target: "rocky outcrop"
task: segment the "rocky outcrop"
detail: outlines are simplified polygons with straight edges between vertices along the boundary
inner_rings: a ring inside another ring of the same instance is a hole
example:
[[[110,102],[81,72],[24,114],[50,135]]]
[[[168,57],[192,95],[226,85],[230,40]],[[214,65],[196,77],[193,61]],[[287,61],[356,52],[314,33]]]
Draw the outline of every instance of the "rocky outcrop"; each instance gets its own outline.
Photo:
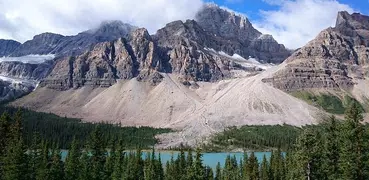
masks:
[[[141,79],[148,77],[162,67],[158,58],[157,52],[155,51],[156,47],[146,29],[136,29],[127,39],[121,38],[115,41],[100,43],[93,47],[92,51],[88,51],[81,55],[74,57],[63,58],[57,61],[55,66],[47,78],[41,81],[40,86],[46,86],[54,89],[65,90],[71,88],[77,88],[86,85],[98,87],[108,87],[115,83],[117,79],[131,79],[140,75]]]
[[[9,101],[18,98],[31,92],[34,88],[34,86],[28,84],[16,83],[12,82],[4,81],[0,79],[0,102]]]
[[[204,81],[216,81],[222,79],[225,75],[226,68],[222,69],[222,66],[229,66],[229,59],[228,61],[212,55],[204,49],[207,47],[215,46],[216,42],[211,35],[206,32],[193,20],[187,20],[186,22],[176,21],[168,24],[157,32],[154,38],[158,45],[161,49],[163,61],[166,66],[164,69],[168,72],[178,73],[182,76],[183,80]]]
[[[351,15],[346,12],[339,12],[337,19],[337,23],[335,28],[329,28],[323,31],[313,40],[305,46],[298,50],[290,57],[285,61],[286,65],[272,77],[263,81],[272,83],[277,88],[287,91],[291,91],[315,88],[344,89],[348,90],[352,88],[354,84],[353,79],[358,78],[362,78],[367,75],[367,69],[364,68],[368,65],[369,45],[368,41],[369,29],[369,17],[355,13]]]
[[[18,42],[13,40],[8,40],[0,39],[0,57],[7,56],[14,52],[14,51],[22,44]]]
[[[39,64],[22,63],[22,62],[13,61],[11,62],[1,62],[0,65],[0,74],[1,76],[5,76],[11,78],[23,79],[28,80],[39,80],[46,77],[53,66],[53,62],[50,61]]]
[[[56,56],[64,56],[79,55],[83,53],[87,50],[93,45],[100,42],[112,41],[125,36],[135,29],[136,27],[123,23],[120,21],[110,21],[108,22],[103,22],[98,28],[86,31],[78,34],[74,36],[63,36],[58,34],[48,33],[44,33],[36,36],[31,40],[27,41],[14,51],[10,56],[22,56],[32,54],[56,54]]]
[[[250,56],[255,58],[262,62],[274,63],[279,64],[290,55],[290,51],[285,48],[282,44],[278,44],[271,35],[264,35],[253,27],[249,20],[241,15],[237,15],[234,13],[221,8],[217,5],[211,3],[206,5],[196,14],[196,20],[203,29],[219,39],[228,42],[227,45],[208,47],[220,51],[226,52],[231,55],[238,54],[244,57],[248,57]]]

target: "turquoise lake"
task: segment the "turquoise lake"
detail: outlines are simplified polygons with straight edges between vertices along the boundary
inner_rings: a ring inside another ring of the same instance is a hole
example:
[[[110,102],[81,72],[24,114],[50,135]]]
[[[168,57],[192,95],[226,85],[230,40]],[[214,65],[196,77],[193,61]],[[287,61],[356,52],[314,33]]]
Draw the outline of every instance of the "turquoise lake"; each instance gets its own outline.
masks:
[[[239,162],[242,158],[243,160],[243,154],[245,153],[229,153],[223,152],[225,153],[203,153],[203,158],[202,156],[203,164],[214,168],[215,168],[218,162],[220,162],[220,163],[223,168],[225,161],[225,160],[228,155],[235,156]],[[175,160],[179,152],[172,152],[162,151],[164,152],[160,152],[162,162],[164,166],[164,164],[171,159],[172,155],[173,156]],[[271,153],[272,152],[255,152],[255,154],[260,164],[262,160],[264,155],[265,155],[268,160],[270,159]],[[63,161],[67,155],[67,151],[62,151],[62,155]],[[143,158],[145,158],[147,153],[143,151]],[[159,153],[159,152],[156,152],[156,157],[158,157]]]

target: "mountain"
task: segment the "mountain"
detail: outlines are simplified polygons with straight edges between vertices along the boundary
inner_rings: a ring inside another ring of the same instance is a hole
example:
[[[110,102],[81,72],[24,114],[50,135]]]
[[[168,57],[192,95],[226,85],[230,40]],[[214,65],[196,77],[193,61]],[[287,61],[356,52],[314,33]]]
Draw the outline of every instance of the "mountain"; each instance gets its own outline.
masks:
[[[38,111],[51,112],[64,116],[82,118],[86,121],[117,123],[128,126],[149,126],[175,128],[178,132],[160,137],[165,146],[175,146],[182,142],[195,145],[198,140],[220,131],[227,127],[249,124],[290,124],[298,126],[309,124],[318,123],[321,110],[280,90],[262,81],[268,79],[285,66],[274,66],[290,55],[290,51],[274,40],[272,36],[263,34],[256,30],[246,18],[208,3],[199,13],[194,20],[178,21],[171,22],[151,35],[143,28],[125,29],[115,25],[83,32],[69,39],[81,37],[80,45],[65,43],[67,37],[50,35],[43,40],[30,41],[35,43],[33,51],[56,54],[50,69],[44,78],[38,79],[39,85],[33,92],[11,103],[11,105],[26,107]],[[25,54],[19,53],[28,51],[14,51],[13,56]],[[107,33],[111,31],[123,33]],[[89,39],[81,35],[88,35]],[[22,48],[27,49],[24,43]]]
[[[18,47],[11,55],[16,57],[23,56],[31,54],[38,54],[42,55],[47,54],[54,54],[57,56],[63,56],[78,55],[86,51],[90,46],[100,42],[111,41],[121,37],[125,36],[135,29],[136,27],[123,23],[120,21],[107,21],[102,23],[98,28],[86,31],[78,34],[74,36],[65,36],[57,34],[51,33],[45,33],[38,35],[34,36],[32,40],[27,41],[23,44]]]
[[[17,48],[22,44],[18,42],[13,40],[8,40],[0,39],[0,57],[7,56],[9,55],[17,49]]]
[[[338,12],[336,27],[323,30],[317,37],[306,45],[295,52],[284,62],[284,68],[277,72],[272,78],[263,80],[271,83],[276,87],[285,91],[295,91],[313,89],[330,89],[350,91],[358,84],[360,80],[364,80],[368,78],[369,56],[369,17],[358,13],[350,14],[346,12]]]
[[[247,18],[221,8],[217,5],[211,3],[205,5],[197,14],[195,19],[198,23],[201,26],[208,32],[215,36],[228,41],[228,44],[221,44],[217,47],[209,47],[221,51],[225,52],[228,54],[238,54],[244,57],[253,57],[262,62],[265,62],[279,64],[290,55],[290,51],[285,48],[284,45],[280,44],[270,35],[265,35],[255,29]]]

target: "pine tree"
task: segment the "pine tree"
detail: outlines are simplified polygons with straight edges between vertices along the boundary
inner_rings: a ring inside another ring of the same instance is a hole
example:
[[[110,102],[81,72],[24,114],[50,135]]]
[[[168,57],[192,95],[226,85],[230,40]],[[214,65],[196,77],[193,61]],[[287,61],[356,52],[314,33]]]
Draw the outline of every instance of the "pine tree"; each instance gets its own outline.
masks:
[[[214,176],[212,168],[208,166],[206,166],[205,170],[205,174],[203,175],[205,175],[203,179],[206,180],[214,180]]]
[[[188,179],[197,180],[201,180],[203,179],[205,174],[204,167],[202,163],[202,155],[200,149],[197,149],[196,152],[195,159],[192,163],[192,164],[189,169],[188,174]]]
[[[81,154],[80,150],[78,146],[78,142],[77,141],[75,137],[72,142],[71,147],[66,158],[65,165],[65,179],[68,180],[75,180],[79,177],[80,163],[79,165],[80,161]]]
[[[58,148],[54,148],[51,163],[49,173],[48,180],[63,180],[64,178],[64,171],[63,162],[61,160],[61,153],[59,149]]]
[[[106,161],[104,167],[104,174],[105,174],[104,178],[105,180],[109,180],[112,179],[112,174],[114,170],[114,165],[116,158],[116,143],[114,140],[111,145],[110,151],[108,157],[107,156]]]
[[[103,142],[102,136],[103,136],[101,131],[100,126],[96,126],[95,130],[92,133],[90,137],[89,145],[88,150],[91,151],[91,168],[90,172],[92,180],[100,180],[104,178],[104,166],[106,159],[104,145],[104,140]]]
[[[364,151],[364,139],[366,139],[364,136],[364,129],[362,124],[363,118],[361,111],[357,103],[351,103],[351,104],[345,113],[345,120],[342,131],[343,135],[343,143],[340,155],[341,158],[340,163],[341,172],[343,173],[342,176],[345,179],[366,179],[365,164],[365,158],[366,154]]]
[[[325,141],[325,157],[326,155],[325,168],[326,174],[328,179],[333,180],[339,179],[341,175],[339,166],[339,162],[340,156],[339,158],[340,153],[339,146],[339,139],[338,135],[339,135],[338,123],[334,116],[332,116],[329,120],[325,127],[326,140]]]
[[[91,170],[92,166],[91,163],[91,159],[89,155],[89,152],[85,150],[82,154],[81,161],[80,159],[80,164],[79,175],[78,180],[87,180],[91,179]]]
[[[325,162],[321,137],[319,132],[314,131],[311,129],[307,129],[302,133],[298,139],[297,144],[297,149],[295,157],[297,164],[296,164],[298,171],[298,175],[299,175],[298,179],[325,179],[326,174],[324,173],[323,166],[323,162]]]
[[[244,152],[243,157],[243,165],[242,169],[243,173],[242,171],[242,177],[243,175],[242,179],[246,179],[246,180],[250,179],[250,173],[249,175],[247,167],[249,166],[249,160],[247,152]]]
[[[27,178],[27,174],[28,170],[27,165],[28,158],[26,154],[26,148],[24,145],[22,133],[22,120],[21,113],[19,110],[15,115],[14,119],[14,123],[12,124],[10,128],[11,132],[9,144],[7,146],[5,152],[5,156],[3,159],[4,166],[3,167],[3,179],[6,180],[22,180]]]
[[[116,154],[114,162],[114,167],[112,175],[112,180],[120,180],[122,177],[123,171],[124,155],[125,157],[124,151],[123,144],[122,146],[122,142],[120,139]]]
[[[269,172],[268,174],[269,167],[268,162],[265,155],[264,154],[260,170],[260,179],[263,180],[269,180]]]
[[[3,155],[4,155],[6,151],[6,148],[9,142],[10,135],[11,135],[10,131],[11,123],[11,119],[10,115],[6,112],[2,114],[0,118],[0,159],[2,154]]]
[[[246,166],[247,172],[249,175],[249,179],[252,180],[257,180],[259,177],[259,168],[258,161],[254,153],[253,151],[248,159],[247,168]]]
[[[38,165],[37,164],[36,176],[36,180],[41,180],[48,179],[49,169],[49,146],[48,142],[47,142],[43,140],[41,144],[42,148],[41,155],[40,153],[41,159]]]
[[[222,171],[220,163],[218,161],[216,168],[215,180],[223,180],[222,173]]]
[[[42,159],[42,144],[40,136],[37,132],[33,136],[31,147],[29,149],[29,153],[28,155],[29,159],[28,168],[28,176],[27,178],[31,180],[35,180],[36,178],[36,174],[38,167],[41,163]]]

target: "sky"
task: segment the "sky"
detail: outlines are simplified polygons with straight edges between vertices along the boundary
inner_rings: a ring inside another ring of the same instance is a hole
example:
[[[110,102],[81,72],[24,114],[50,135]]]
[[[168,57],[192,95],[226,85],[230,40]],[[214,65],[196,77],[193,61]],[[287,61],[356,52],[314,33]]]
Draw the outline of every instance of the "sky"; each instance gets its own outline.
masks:
[[[25,0],[0,0],[0,39],[12,39],[22,42],[31,39],[34,35],[46,32],[52,32],[67,35],[73,35],[79,32],[96,27],[103,21],[110,20],[119,20],[140,27],[146,27],[152,34],[169,22],[176,20],[180,20],[193,19],[196,13],[202,7],[204,3],[211,2],[215,3],[222,7],[233,10],[247,17],[257,29],[263,33],[271,34],[279,42],[285,44],[286,47],[292,49],[299,48],[311,40],[322,30],[334,25],[336,16],[338,11],[358,12],[369,15],[369,0],[133,0]]]

